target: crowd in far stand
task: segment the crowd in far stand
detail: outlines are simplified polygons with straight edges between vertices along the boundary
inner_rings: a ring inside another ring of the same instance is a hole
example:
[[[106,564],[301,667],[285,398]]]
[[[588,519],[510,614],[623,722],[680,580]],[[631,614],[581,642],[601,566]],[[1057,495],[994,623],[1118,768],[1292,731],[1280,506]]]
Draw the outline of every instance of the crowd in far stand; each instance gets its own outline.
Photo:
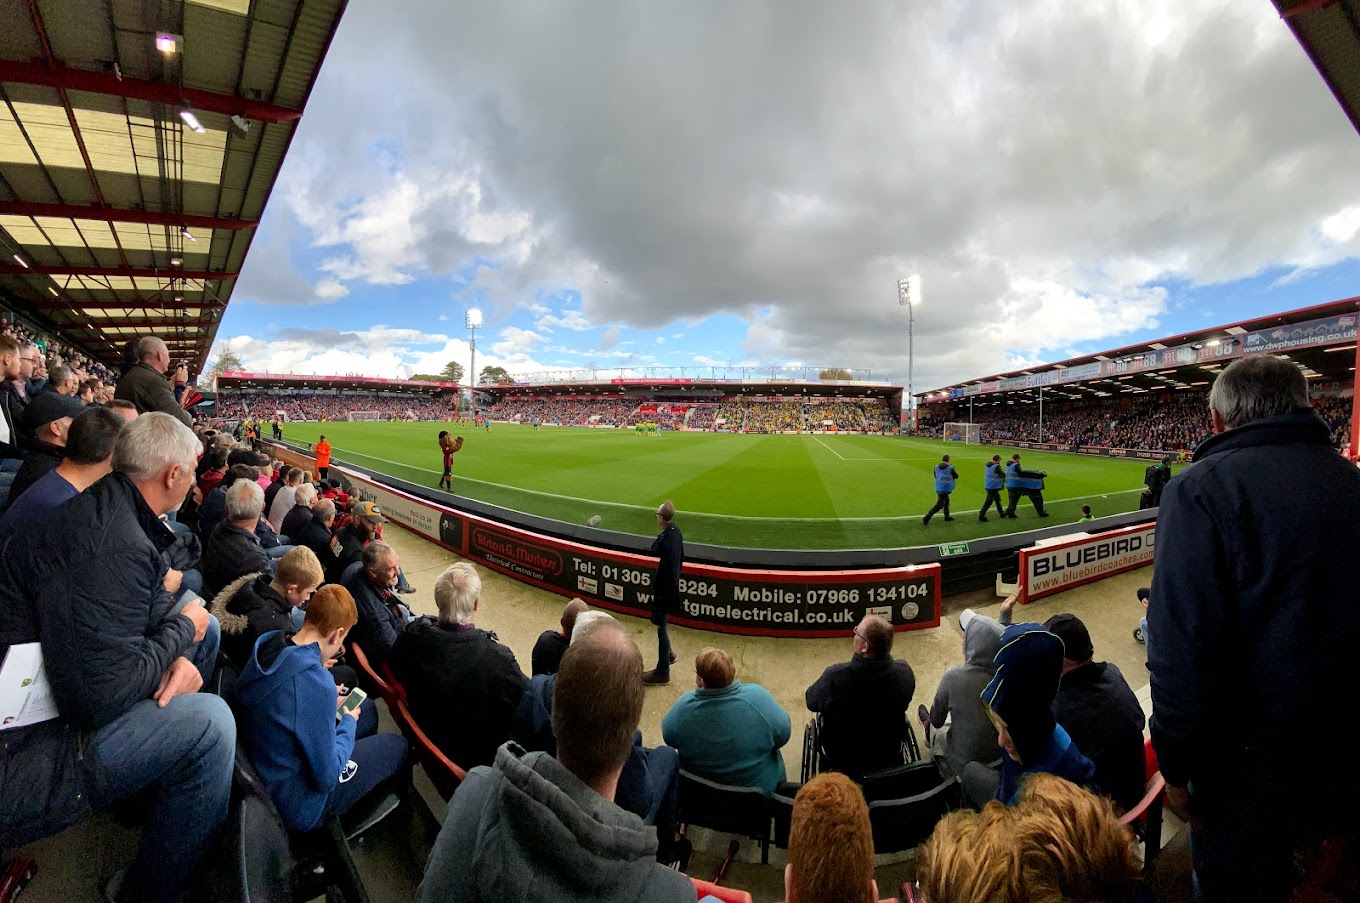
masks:
[[[351,411],[376,412],[379,418],[387,420],[443,420],[456,415],[456,395],[391,397],[367,393],[322,394],[266,393],[240,393],[218,392],[217,416],[226,419],[249,417],[268,421],[276,419],[281,410],[288,421],[331,421],[348,420]]]
[[[1090,403],[1068,402],[1044,406],[1042,437],[1039,429],[1037,404],[974,407],[973,421],[981,424],[983,442],[1028,441],[1087,447],[1132,448],[1171,452],[1192,451],[1212,435],[1204,415],[1208,401],[1206,392],[1167,391],[1140,394],[1130,399],[1103,399]],[[1349,447],[1352,398],[1337,396],[1315,396],[1312,404],[1331,429],[1332,445],[1340,449]],[[966,403],[951,410],[938,404],[921,409],[921,434],[939,436],[944,422],[969,420]]]

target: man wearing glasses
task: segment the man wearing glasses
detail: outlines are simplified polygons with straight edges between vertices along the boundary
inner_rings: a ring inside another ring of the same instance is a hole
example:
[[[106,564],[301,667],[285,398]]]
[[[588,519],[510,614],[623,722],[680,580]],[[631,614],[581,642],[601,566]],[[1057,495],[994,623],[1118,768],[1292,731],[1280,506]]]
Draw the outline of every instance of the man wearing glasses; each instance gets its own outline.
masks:
[[[866,773],[903,764],[903,743],[909,730],[906,714],[915,690],[915,676],[909,664],[891,657],[893,633],[890,623],[876,615],[867,615],[853,631],[853,655],[850,661],[829,666],[805,694],[808,710],[821,714],[820,745],[831,770],[839,771],[856,780],[861,780]]]

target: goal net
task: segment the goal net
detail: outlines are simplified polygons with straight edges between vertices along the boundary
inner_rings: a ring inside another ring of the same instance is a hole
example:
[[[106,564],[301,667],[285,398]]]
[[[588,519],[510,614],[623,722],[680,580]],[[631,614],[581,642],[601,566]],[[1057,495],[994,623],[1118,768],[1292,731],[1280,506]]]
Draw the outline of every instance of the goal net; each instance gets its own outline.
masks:
[[[348,412],[348,420],[353,421],[378,421],[384,418],[381,412],[372,410],[352,410]]]
[[[945,441],[963,442],[970,445],[980,445],[980,424],[974,423],[945,423],[943,437]]]

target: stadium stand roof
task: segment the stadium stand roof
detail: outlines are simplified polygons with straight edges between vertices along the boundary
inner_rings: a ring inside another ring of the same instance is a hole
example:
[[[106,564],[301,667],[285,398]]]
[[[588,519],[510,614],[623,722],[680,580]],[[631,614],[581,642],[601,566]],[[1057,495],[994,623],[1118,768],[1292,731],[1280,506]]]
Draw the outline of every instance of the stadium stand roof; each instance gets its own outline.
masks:
[[[1352,298],[1169,337],[1063,361],[1015,370],[920,393],[916,397],[923,402],[976,398],[975,403],[990,404],[997,395],[1021,402],[1035,400],[1042,386],[1045,399],[1093,397],[1167,389],[1190,389],[1206,387],[1213,374],[1244,353],[1272,353],[1295,361],[1310,379],[1352,382],[1355,375],[1357,323],[1360,319],[1360,298]]]
[[[757,396],[838,395],[848,398],[897,398],[904,390],[889,383],[828,380],[823,381],[773,380],[653,379],[618,378],[592,381],[483,384],[476,387],[478,392],[503,397],[518,395],[643,395],[682,400],[715,400],[727,396]]]
[[[168,3],[123,3],[110,0],[0,0],[0,228],[0,299],[104,364],[116,365],[129,338],[155,333],[168,341],[173,359],[189,361],[191,372],[201,371],[300,117],[348,0],[190,0]]]
[[[1355,65],[1360,58],[1360,0],[1274,0],[1276,6],[1356,129],[1360,132],[1360,66]]]
[[[317,389],[373,392],[396,391],[406,394],[437,394],[458,391],[458,383],[415,380],[385,379],[354,374],[350,375],[307,375],[258,373],[243,371],[225,371],[216,378],[217,392],[244,392],[285,389]]]

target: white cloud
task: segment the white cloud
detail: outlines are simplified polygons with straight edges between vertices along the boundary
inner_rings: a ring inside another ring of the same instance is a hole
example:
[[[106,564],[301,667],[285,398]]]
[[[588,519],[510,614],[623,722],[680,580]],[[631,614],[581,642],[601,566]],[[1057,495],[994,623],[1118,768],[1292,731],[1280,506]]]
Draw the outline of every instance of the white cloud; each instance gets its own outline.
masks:
[[[439,314],[437,320],[442,322],[444,321],[448,321],[448,316],[444,314]]]
[[[328,279],[318,282],[314,287],[314,293],[317,298],[326,301],[334,301],[346,296],[351,292],[344,284],[334,279]]]
[[[666,340],[665,337],[660,337],[660,336],[655,339],[657,345],[664,345]]]
[[[499,340],[491,346],[491,350],[495,353],[512,359],[522,357],[529,351],[539,346],[543,341],[543,336],[530,330],[512,326],[502,328],[499,334]]]
[[[583,331],[593,328],[590,322],[578,309],[563,309],[559,315],[553,315],[544,308],[538,307],[543,313],[534,323],[540,329],[550,330],[558,327],[576,331]]]

